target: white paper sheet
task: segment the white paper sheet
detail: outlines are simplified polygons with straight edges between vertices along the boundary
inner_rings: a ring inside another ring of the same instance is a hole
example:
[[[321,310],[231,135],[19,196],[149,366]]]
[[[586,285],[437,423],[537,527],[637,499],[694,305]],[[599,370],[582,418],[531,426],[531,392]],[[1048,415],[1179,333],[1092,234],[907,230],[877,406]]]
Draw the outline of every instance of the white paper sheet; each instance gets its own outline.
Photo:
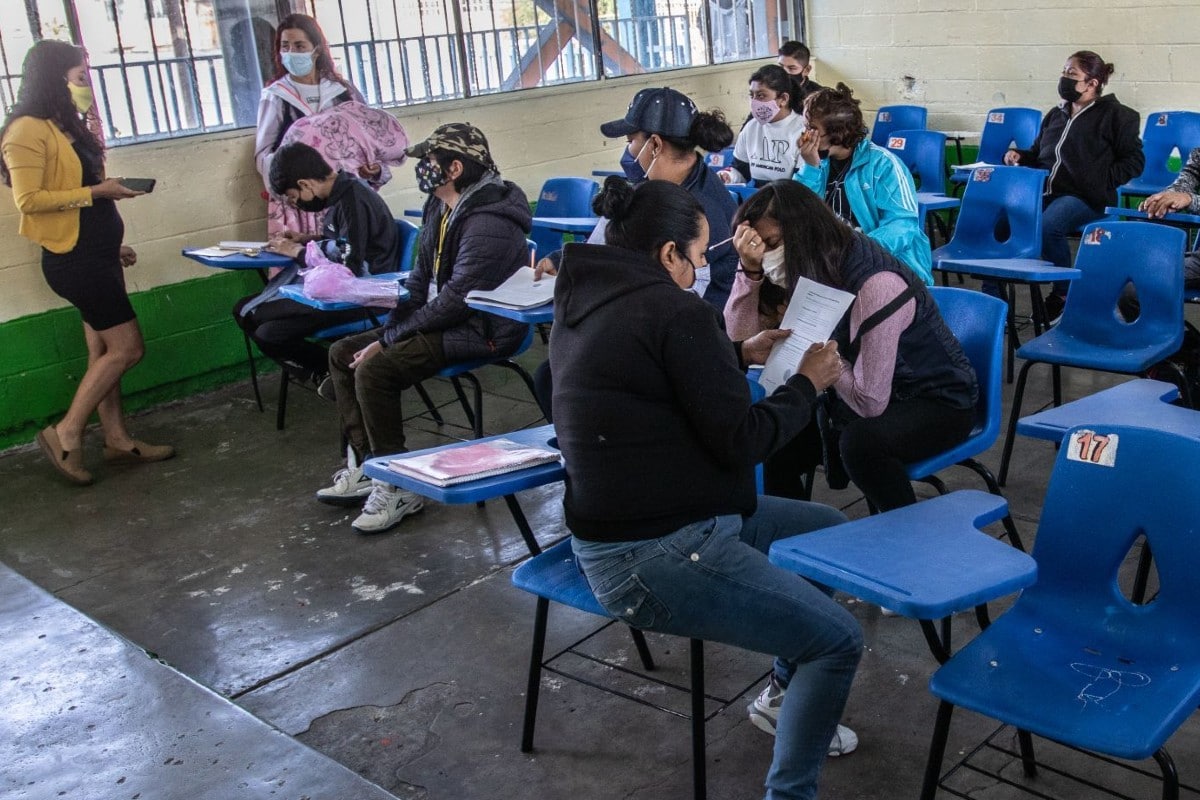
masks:
[[[263,249],[269,244],[265,241],[220,241],[217,246],[224,249],[236,250],[257,249]]]
[[[795,373],[804,354],[812,344],[826,342],[855,298],[853,294],[800,277],[780,327],[792,331],[791,335],[774,346],[764,366],[760,380],[768,395]]]
[[[465,298],[469,301],[515,309],[534,308],[553,301],[555,280],[554,276],[545,275],[538,281],[534,281],[534,269],[527,267],[521,267],[500,286],[491,291],[471,290]]]

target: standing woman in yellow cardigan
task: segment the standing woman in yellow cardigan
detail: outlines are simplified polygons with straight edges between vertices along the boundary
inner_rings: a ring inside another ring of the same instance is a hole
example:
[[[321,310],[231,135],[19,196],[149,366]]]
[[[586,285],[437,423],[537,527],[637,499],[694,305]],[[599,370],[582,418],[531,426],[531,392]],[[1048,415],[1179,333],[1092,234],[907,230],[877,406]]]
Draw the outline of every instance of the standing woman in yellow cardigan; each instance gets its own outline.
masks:
[[[124,187],[117,178],[104,178],[103,147],[83,119],[92,102],[83,49],[63,42],[44,40],[35,44],[24,59],[22,83],[17,100],[0,132],[0,176],[11,187],[20,217],[19,232],[42,247],[42,270],[49,287],[81,312],[88,351],[88,365],[64,419],[36,435],[43,452],[60,474],[79,486],[92,483],[92,475],[83,465],[82,438],[91,413],[98,412],[105,440],[104,455],[106,461],[134,463],[163,460],[175,454],[170,446],[145,444],[130,436],[121,410],[120,379],[144,354],[144,341],[126,290],[122,268],[136,263],[135,251],[122,244],[124,226],[114,201],[142,194]]]

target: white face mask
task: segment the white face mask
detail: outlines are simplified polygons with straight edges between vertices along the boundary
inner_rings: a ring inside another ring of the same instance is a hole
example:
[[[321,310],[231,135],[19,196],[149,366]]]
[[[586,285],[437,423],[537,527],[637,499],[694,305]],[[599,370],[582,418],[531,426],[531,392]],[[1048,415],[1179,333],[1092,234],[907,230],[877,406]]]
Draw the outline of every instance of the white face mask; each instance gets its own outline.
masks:
[[[766,278],[776,285],[787,289],[787,275],[786,271],[784,247],[781,245],[773,249],[764,252],[762,258],[762,267]]]
[[[314,66],[314,52],[308,52],[304,53],[298,52],[280,53],[280,60],[284,68],[290,75],[300,78],[305,77],[312,73]]]
[[[687,289],[703,299],[706,290],[711,282],[710,267],[707,265],[694,269],[694,281],[692,286]]]

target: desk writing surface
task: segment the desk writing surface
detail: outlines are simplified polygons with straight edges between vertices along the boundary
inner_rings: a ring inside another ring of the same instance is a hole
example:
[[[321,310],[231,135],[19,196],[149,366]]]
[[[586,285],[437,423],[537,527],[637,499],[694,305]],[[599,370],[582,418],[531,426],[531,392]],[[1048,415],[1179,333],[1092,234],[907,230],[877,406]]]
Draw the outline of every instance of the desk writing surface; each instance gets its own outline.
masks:
[[[281,254],[263,251],[258,256],[249,256],[239,252],[234,252],[229,255],[220,257],[205,256],[192,252],[204,248],[183,248],[181,252],[183,256],[209,267],[213,268],[231,270],[261,270],[291,266],[294,262],[292,258]]]
[[[1099,428],[1117,424],[1130,425],[1175,433],[1193,438],[1200,438],[1200,412],[1171,404],[1179,395],[1178,388],[1170,383],[1147,379],[1136,379],[1059,406],[1024,417],[1018,421],[1017,432],[1024,436],[1057,442],[1062,441],[1068,430],[1080,425]]]
[[[347,310],[364,307],[357,303],[346,301],[335,301],[321,300],[309,297],[304,293],[302,284],[290,284],[279,288],[280,295],[295,302],[323,311],[334,311]],[[400,281],[397,291],[397,302],[405,300],[410,296],[408,291],[402,283],[407,278],[408,272],[372,276],[376,279]]]
[[[590,234],[599,223],[600,217],[546,217],[534,216],[532,222],[533,226],[560,232],[578,234]]]
[[[403,457],[406,453],[369,459],[364,465],[364,472],[373,478],[445,504],[465,504],[496,498],[523,490],[561,481],[565,476],[565,468],[561,462],[540,465],[450,486],[440,487],[410,476],[391,471],[386,464],[389,459]],[[554,447],[554,427],[550,424],[536,427],[419,451],[429,453],[500,439],[505,439],[531,446]]]
[[[769,558],[774,564],[860,598],[918,619],[939,619],[1014,592],[1033,583],[1036,577],[1036,563],[1029,555],[977,529],[1002,518],[1008,509],[1005,499],[977,490],[963,490],[871,517],[777,541],[770,547]]]
[[[534,307],[521,309],[509,308],[467,300],[466,303],[469,308],[520,322],[531,324],[536,324],[552,322],[554,317],[554,309],[553,302]]]

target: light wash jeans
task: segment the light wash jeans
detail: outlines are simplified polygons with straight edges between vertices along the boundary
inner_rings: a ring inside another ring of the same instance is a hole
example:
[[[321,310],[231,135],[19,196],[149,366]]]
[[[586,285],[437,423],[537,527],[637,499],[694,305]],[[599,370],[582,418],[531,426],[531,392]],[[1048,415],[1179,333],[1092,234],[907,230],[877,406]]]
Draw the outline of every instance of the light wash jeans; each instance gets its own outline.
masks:
[[[816,797],[819,773],[842,713],[862,650],[862,633],[857,621],[822,590],[801,577],[769,563],[766,554],[773,541],[844,522],[846,517],[829,506],[761,495],[755,514],[745,519],[732,514],[690,524],[670,534],[646,541],[603,543],[574,539],[574,551],[598,601],[615,617],[637,628],[723,643],[776,656],[775,675],[787,689],[777,723],[773,762],[766,779],[768,800],[811,800]]]

